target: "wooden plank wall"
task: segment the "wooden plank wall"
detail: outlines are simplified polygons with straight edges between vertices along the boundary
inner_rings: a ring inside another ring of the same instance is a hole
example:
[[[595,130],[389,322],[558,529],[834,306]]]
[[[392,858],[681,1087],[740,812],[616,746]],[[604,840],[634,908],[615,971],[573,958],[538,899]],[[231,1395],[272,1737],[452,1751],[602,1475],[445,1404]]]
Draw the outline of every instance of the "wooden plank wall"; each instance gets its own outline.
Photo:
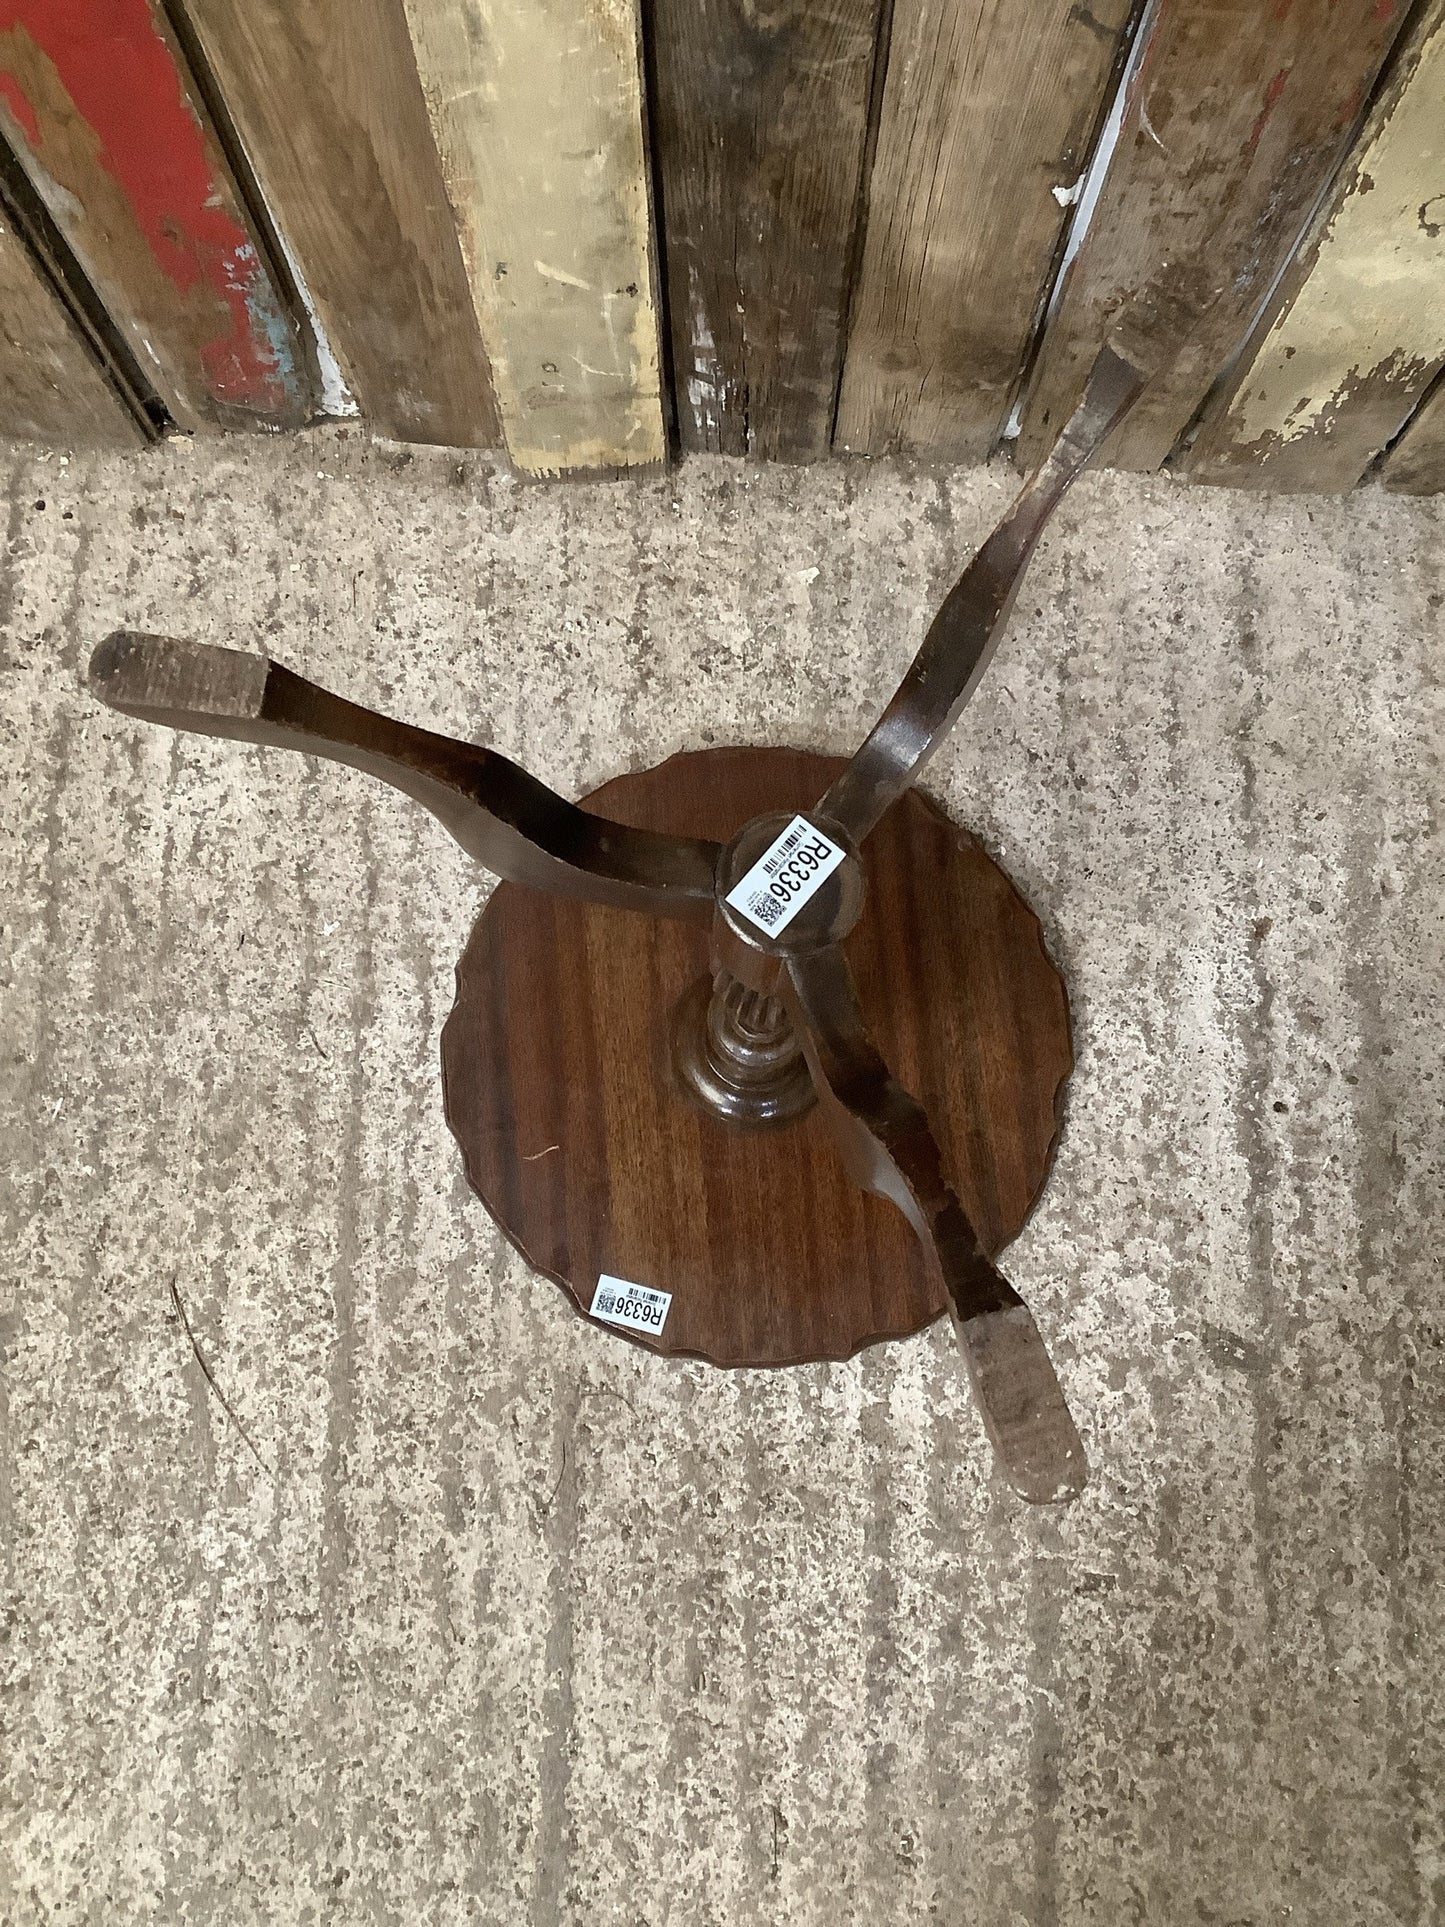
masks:
[[[276,227],[287,243],[355,407],[385,435],[402,440],[488,447],[499,439],[489,374],[453,218],[430,130],[401,0],[186,0],[187,14],[255,173]]]
[[[1445,491],[1445,383],[1438,382],[1385,460],[1381,472],[1385,487],[1405,493],[1426,494]]]
[[[1045,448],[1074,407],[1115,314],[1142,288],[1196,269],[1223,290],[1116,438],[1111,453],[1115,464],[1140,470],[1160,467],[1203,402],[1348,147],[1355,121],[1400,27],[1398,0],[1160,0],[1126,99],[1121,128],[1086,235],[1067,273],[1043,346],[1023,425],[1020,458],[1031,462]]]
[[[1229,392],[1217,395],[1184,466],[1199,479],[1296,492],[1338,492],[1354,485],[1408,420],[1445,360],[1445,0],[1429,0],[1369,115],[1362,139],[1321,209],[1260,326]]]
[[[1026,364],[1067,220],[1071,194],[1087,163],[1125,44],[1133,0],[1099,0],[1091,7],[1052,0],[896,0],[876,154],[871,176],[866,243],[853,300],[837,430],[839,448],[876,455],[903,451],[946,460],[983,459],[996,447]]]
[[[42,274],[23,240],[0,211],[0,423],[9,435],[70,447],[136,447],[142,442],[141,429],[108,381],[59,298]]]
[[[665,459],[669,412],[677,449],[790,460],[847,454],[978,460],[1007,447],[1027,465],[1053,440],[1115,318],[1144,292],[1169,296],[1168,349],[1145,403],[1108,452],[1118,464],[1258,487],[1343,488],[1375,472],[1399,489],[1445,485],[1445,217],[1445,15],[1442,0],[513,0],[0,0],[0,127],[39,199],[11,198],[42,290],[65,289],[61,325],[32,299],[38,355],[90,352],[111,400],[144,382],[183,426],[296,425],[315,409],[354,410],[384,435],[504,449],[533,475],[614,473]],[[0,427],[41,418],[44,386],[12,376],[0,392]],[[26,280],[12,235],[10,279]]]
[[[0,125],[54,221],[172,418],[186,428],[233,425],[295,426],[306,418],[312,401],[309,373],[286,302],[248,224],[242,198],[157,0],[0,0]]]
[[[805,461],[829,452],[844,345],[849,287],[860,240],[871,106],[885,12],[879,0],[652,0],[648,18],[655,77],[652,112],[658,190],[662,216],[677,427],[682,449]]]
[[[530,474],[607,471],[657,463],[666,455],[636,0],[550,0],[549,5],[494,5],[491,0],[406,0],[424,94],[460,234],[472,298],[490,361],[502,436],[514,463]]]

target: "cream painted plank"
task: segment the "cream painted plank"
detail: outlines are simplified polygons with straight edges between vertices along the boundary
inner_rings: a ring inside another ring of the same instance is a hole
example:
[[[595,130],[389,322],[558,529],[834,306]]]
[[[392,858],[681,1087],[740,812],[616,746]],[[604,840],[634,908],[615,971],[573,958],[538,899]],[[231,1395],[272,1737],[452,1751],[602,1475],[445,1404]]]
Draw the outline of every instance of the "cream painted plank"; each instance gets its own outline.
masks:
[[[455,217],[508,453],[519,468],[534,475],[605,470],[657,463],[665,454],[636,0],[405,0],[417,63]]]
[[[1132,10],[1132,0],[1098,0],[1093,9],[1059,0],[896,0],[861,271],[853,302],[837,429],[838,446],[875,455],[905,451],[950,460],[986,458],[998,439],[1027,356],[1068,211],[1068,191],[1083,170]]]
[[[1367,124],[1355,156],[1328,199],[1281,291],[1282,307],[1266,329],[1233,392],[1207,416],[1186,465],[1196,479],[1289,491],[1326,492],[1349,489],[1400,431],[1445,360],[1445,0],[1431,0]]]
[[[1445,491],[1445,380],[1441,380],[1427,397],[1383,465],[1382,478],[1386,487],[1404,493],[1425,494]]]

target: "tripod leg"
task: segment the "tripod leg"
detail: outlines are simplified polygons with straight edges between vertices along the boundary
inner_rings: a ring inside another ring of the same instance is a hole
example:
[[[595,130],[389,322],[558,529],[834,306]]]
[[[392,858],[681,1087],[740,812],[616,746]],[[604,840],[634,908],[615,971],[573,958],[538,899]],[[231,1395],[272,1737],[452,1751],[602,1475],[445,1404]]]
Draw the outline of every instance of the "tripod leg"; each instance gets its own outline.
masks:
[[[873,729],[818,806],[821,813],[841,824],[860,843],[887,808],[917,777],[948,734],[986,670],[1005,629],[1029,561],[1051,515],[1065,493],[1144,390],[1144,374],[1132,363],[1106,346],[1093,367],[1083,399],[1052,450],[1024,486],[1007,515],[979,549],[937,613],[914,660]]]
[[[787,959],[785,993],[816,1085],[820,1104],[855,1182],[898,1205],[939,1266],[979,1409],[1002,1470],[1024,1499],[1040,1503],[1075,1496],[1088,1480],[1087,1459],[1038,1329],[1022,1300],[980,1247],[972,1225],[942,1172],[939,1149],[921,1105],[894,1080],[868,1033],[849,966],[839,945]]]
[[[630,828],[581,810],[496,752],[423,731],[334,696],[262,655],[119,631],[96,649],[88,671],[91,690],[100,700],[124,714],[185,730],[321,755],[375,775],[424,805],[476,861],[506,878],[552,892],[668,916],[710,918],[718,845]]]

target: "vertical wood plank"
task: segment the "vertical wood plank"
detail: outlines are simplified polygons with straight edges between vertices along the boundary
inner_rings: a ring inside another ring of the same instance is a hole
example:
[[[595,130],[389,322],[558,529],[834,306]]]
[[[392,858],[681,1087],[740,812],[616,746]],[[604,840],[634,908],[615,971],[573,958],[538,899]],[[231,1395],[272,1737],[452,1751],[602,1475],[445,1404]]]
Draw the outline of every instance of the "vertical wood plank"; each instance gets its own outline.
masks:
[[[1259,326],[1232,393],[1213,403],[1186,461],[1195,479],[1296,492],[1341,491],[1352,487],[1404,424],[1445,359],[1445,0],[1430,0],[1371,112],[1354,157],[1331,191],[1272,305],[1272,326]]]
[[[241,139],[277,230],[286,242],[355,402],[380,431],[397,439],[488,447],[498,439],[489,375],[456,234],[416,70],[402,0],[186,0],[186,11]]]
[[[0,435],[77,448],[133,448],[144,440],[138,424],[116,394],[57,297],[32,260],[24,242],[0,210]]]
[[[849,283],[855,263],[882,0],[651,0],[649,18],[656,87],[652,104],[679,436],[684,449],[805,461],[828,453],[843,353]]]
[[[40,197],[173,417],[185,427],[297,424],[306,417],[311,396],[290,315],[246,225],[242,203],[157,0],[0,0],[0,122]]]
[[[1385,486],[1398,492],[1421,494],[1445,492],[1445,380],[1438,380],[1433,390],[1425,399],[1382,466],[1381,475]]]
[[[659,462],[665,455],[638,27],[634,0],[546,0],[545,4],[506,5],[503,0],[406,0],[417,64],[460,237],[471,293],[490,364],[502,435],[514,463],[531,474],[606,471]]]
[[[837,430],[839,446],[876,455],[905,451],[945,460],[983,460],[998,440],[1027,357],[1068,212],[1066,197],[1084,168],[1132,13],[1131,0],[1100,0],[1092,7],[1049,0],[896,0],[861,269],[852,304]]]
[[[1023,464],[1036,458],[1071,412],[1113,317],[1138,290],[1185,266],[1227,286],[1178,353],[1157,377],[1105,454],[1118,466],[1152,470],[1166,458],[1235,348],[1348,145],[1356,120],[1403,20],[1402,0],[1162,0],[1125,101],[1122,127],[1086,234],[1063,284],[1060,302],[1044,339],[1018,450]]]

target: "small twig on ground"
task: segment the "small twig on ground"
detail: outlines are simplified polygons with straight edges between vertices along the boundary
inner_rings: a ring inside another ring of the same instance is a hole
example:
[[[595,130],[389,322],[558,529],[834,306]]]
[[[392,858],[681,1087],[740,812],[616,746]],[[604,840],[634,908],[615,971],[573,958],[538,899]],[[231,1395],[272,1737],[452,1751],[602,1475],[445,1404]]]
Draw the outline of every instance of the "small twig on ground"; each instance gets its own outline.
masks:
[[[628,1396],[614,1385],[585,1385],[579,1396],[583,1399],[593,1396],[610,1396],[618,1399],[625,1404],[632,1413],[634,1418],[638,1417],[637,1409]]]
[[[565,1437],[562,1441],[561,1454],[561,1467],[556,1481],[549,1497],[545,1516],[549,1516],[558,1493],[567,1468],[567,1443]]]
[[[238,1431],[260,1466],[272,1476],[276,1476],[275,1469],[263,1458],[242,1422],[219,1385],[198,1343],[173,1277],[170,1283],[170,1293],[177,1312],[206,1382],[227,1416]]]

